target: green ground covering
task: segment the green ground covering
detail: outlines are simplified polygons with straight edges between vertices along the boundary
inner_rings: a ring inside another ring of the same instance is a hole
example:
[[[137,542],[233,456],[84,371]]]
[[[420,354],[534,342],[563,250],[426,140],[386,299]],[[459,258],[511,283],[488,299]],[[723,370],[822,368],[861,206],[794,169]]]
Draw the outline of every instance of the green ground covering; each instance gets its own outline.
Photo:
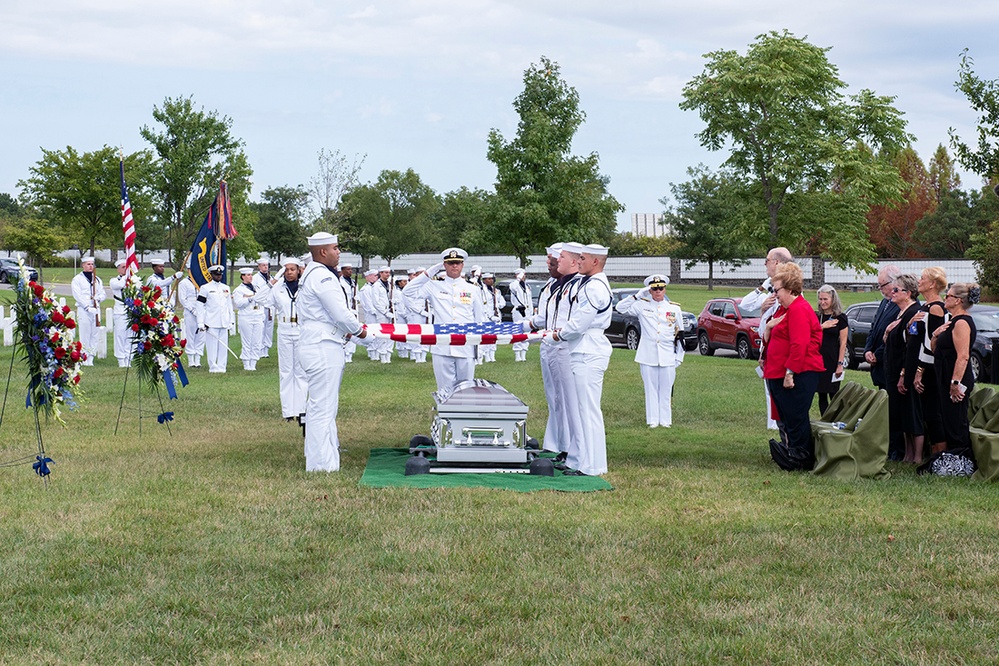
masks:
[[[606,376],[604,399],[612,490],[594,493],[518,492],[469,488],[375,489],[358,486],[370,449],[405,445],[411,435],[428,431],[433,383],[431,365],[370,363],[361,352],[345,374],[340,411],[343,469],[336,474],[305,474],[298,427],[280,420],[275,358],[261,361],[257,373],[244,373],[233,359],[224,377],[194,369],[190,386],[166,408],[176,412],[172,438],[150,413],[142,423],[127,410],[118,436],[113,435],[124,374],[107,359],[85,373],[86,403],[67,418],[70,427],[44,426],[45,446],[55,462],[47,488],[25,465],[0,469],[0,663],[289,663],[566,664],[729,663],[984,664],[999,661],[999,488],[960,480],[917,478],[909,467],[892,462],[890,481],[845,483],[781,472],[768,460],[762,390],[750,361],[690,355],[678,372],[673,429],[646,429],[641,388],[633,353],[618,348]],[[536,348],[527,364],[513,364],[510,348],[501,346],[497,363],[479,367],[478,376],[498,382],[530,404],[530,433],[541,435],[546,415]],[[0,436],[0,462],[32,453],[34,445],[21,368],[15,365]],[[137,389],[132,373],[126,400],[134,408]],[[1,348],[0,367],[8,368],[11,348]],[[865,374],[850,371],[847,378],[867,382]]]

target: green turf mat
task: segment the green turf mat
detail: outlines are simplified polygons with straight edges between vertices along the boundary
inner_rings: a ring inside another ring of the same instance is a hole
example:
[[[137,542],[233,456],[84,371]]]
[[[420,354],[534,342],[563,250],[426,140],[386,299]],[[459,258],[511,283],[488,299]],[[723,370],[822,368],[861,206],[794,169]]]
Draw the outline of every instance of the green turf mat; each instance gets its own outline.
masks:
[[[482,474],[464,473],[427,474],[404,476],[405,464],[410,455],[408,449],[386,448],[373,448],[370,453],[368,463],[360,480],[359,485],[378,488],[395,487],[430,488],[449,487],[474,487],[504,489],[525,492],[541,490],[554,490],[570,492],[588,492],[600,490],[612,490],[613,486],[600,477],[583,477],[565,476],[557,469],[553,477],[525,474],[489,473]]]

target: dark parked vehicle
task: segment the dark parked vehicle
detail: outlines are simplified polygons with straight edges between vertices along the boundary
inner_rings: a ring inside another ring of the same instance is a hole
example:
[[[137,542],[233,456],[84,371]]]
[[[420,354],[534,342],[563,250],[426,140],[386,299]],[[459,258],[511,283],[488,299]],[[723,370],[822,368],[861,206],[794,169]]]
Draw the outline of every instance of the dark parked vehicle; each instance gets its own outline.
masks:
[[[880,305],[880,301],[856,303],[845,310],[848,320],[848,333],[847,348],[848,368],[857,369],[864,360],[864,351],[870,331],[878,309]]]
[[[709,300],[697,319],[698,343],[700,354],[708,356],[713,355],[716,349],[728,349],[735,350],[740,359],[759,358],[761,342],[758,332],[761,314],[760,309],[742,310],[739,305],[741,298],[719,298]]]
[[[500,292],[506,301],[506,305],[501,309],[502,321],[512,321],[512,313],[513,307],[510,298],[510,284],[513,280],[505,280],[502,282],[497,282],[496,287]],[[526,283],[531,291],[533,306],[536,310],[540,293],[547,281],[545,280],[527,279]]]
[[[641,329],[638,317],[634,315],[624,315],[616,311],[616,305],[623,298],[632,296],[640,290],[636,288],[620,288],[611,290],[613,298],[611,307],[613,311],[611,323],[605,331],[605,335],[612,344],[624,344],[628,349],[636,350],[640,341]],[[684,331],[684,349],[689,352],[696,348],[697,344],[696,317],[691,313],[682,311]]]
[[[969,311],[974,321],[976,328],[976,339],[971,352],[970,362],[976,381],[991,383],[996,383],[997,378],[993,376],[993,348],[999,338],[999,307],[980,305],[976,305]]]
[[[5,258],[0,258],[0,281],[6,282],[13,285],[17,283],[19,272],[19,266],[16,260]],[[26,266],[29,271],[29,279],[38,281],[38,276],[37,270],[30,266]]]

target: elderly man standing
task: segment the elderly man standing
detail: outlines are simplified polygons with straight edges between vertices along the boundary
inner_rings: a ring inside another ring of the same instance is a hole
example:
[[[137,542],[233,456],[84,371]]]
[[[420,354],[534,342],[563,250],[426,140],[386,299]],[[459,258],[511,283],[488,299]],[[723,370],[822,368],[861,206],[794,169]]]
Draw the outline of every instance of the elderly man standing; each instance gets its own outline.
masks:
[[[442,262],[434,265],[424,273],[415,277],[404,292],[407,304],[411,310],[420,311],[424,310],[424,301],[429,301],[437,324],[484,322],[482,302],[477,288],[461,276],[467,253],[459,248],[449,248],[440,254]],[[474,351],[471,346],[452,346],[439,344],[432,347],[432,359],[438,391],[448,389],[463,381],[473,379],[475,366]],[[446,271],[443,281],[433,279],[442,270]]]
[[[570,310],[566,324],[554,332],[553,340],[567,342],[571,366],[583,428],[583,437],[577,456],[570,450],[566,462],[568,469],[562,473],[568,475],[600,475],[607,472],[606,440],[601,405],[603,377],[608,366],[612,348],[603,332],[611,321],[612,294],[609,283],[603,271],[607,258],[607,248],[595,243],[581,248],[579,263],[580,278],[570,285],[569,300]]]
[[[323,231],[308,238],[312,259],[299,281],[298,295],[300,334],[300,362],[308,381],[307,422],[304,448],[307,471],[337,471],[340,467],[339,443],[336,422],[344,363],[344,342],[351,337],[364,340],[366,332],[349,307],[344,286],[335,271],[340,255],[337,237]]]
[[[895,280],[900,277],[901,271],[896,265],[885,265],[879,271],[877,278],[880,291],[883,297],[871,326],[865,347],[864,358],[869,363],[872,382],[876,388],[887,390],[887,379],[885,369],[885,333],[888,327],[899,315],[899,306],[892,301],[892,291],[895,285]],[[889,458],[893,460],[901,460],[905,453],[904,439],[900,430],[891,430],[889,434]]]
[[[512,321],[516,323],[522,322],[533,317],[534,313],[532,296],[530,288],[526,283],[526,272],[521,267],[515,271],[515,279],[509,284],[512,310]],[[529,342],[517,342],[512,345],[515,362],[524,362],[529,348]]]
[[[775,294],[771,285],[771,281],[779,265],[793,261],[793,257],[787,248],[779,247],[769,250],[765,262],[767,277],[760,286],[745,296],[740,303],[740,310],[753,310],[759,308],[761,312],[761,318],[759,332],[761,340],[767,323],[779,307]],[[766,381],[764,382],[767,416],[767,428],[772,429],[779,429],[778,418]],[[764,361],[762,349],[759,362],[762,369]]]
[[[178,299],[183,308],[184,314],[182,322],[182,330],[187,342],[185,349],[190,367],[201,367],[201,359],[205,346],[205,333],[202,321],[204,317],[204,310],[198,302],[198,288],[193,278],[189,276],[179,281],[176,288]]]
[[[263,323],[261,331],[261,339],[259,345],[259,358],[265,358],[269,356],[269,351],[273,345],[274,323],[274,310],[268,299],[263,306]],[[258,258],[257,263],[257,273],[253,275],[252,282],[257,292],[262,292],[270,289],[272,281],[269,271],[269,262]]]
[[[72,294],[77,304],[77,320],[80,341],[87,358],[82,363],[88,366],[92,366],[99,347],[99,336],[105,334],[101,328],[100,312],[102,303],[106,298],[102,280],[98,277],[95,271],[95,260],[93,256],[88,255],[81,258],[81,272],[74,277],[71,283]]]

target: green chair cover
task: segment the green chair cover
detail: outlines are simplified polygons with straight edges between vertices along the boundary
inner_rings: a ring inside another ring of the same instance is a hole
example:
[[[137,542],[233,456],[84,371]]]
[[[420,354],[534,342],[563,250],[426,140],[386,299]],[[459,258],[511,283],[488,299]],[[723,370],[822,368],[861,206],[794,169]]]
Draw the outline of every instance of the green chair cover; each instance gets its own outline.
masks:
[[[820,476],[826,476],[842,480],[865,478],[884,480],[890,477],[890,472],[885,468],[888,452],[888,416],[887,393],[881,389],[873,393],[860,417],[863,421],[853,430],[828,429],[824,427],[812,430],[815,438],[816,463],[813,473]]]
[[[821,416],[821,421],[831,422],[841,420],[837,417],[837,413],[847,404],[848,404],[858,395],[866,389],[856,382],[851,381],[843,384],[838,392],[834,395],[826,409]]]

